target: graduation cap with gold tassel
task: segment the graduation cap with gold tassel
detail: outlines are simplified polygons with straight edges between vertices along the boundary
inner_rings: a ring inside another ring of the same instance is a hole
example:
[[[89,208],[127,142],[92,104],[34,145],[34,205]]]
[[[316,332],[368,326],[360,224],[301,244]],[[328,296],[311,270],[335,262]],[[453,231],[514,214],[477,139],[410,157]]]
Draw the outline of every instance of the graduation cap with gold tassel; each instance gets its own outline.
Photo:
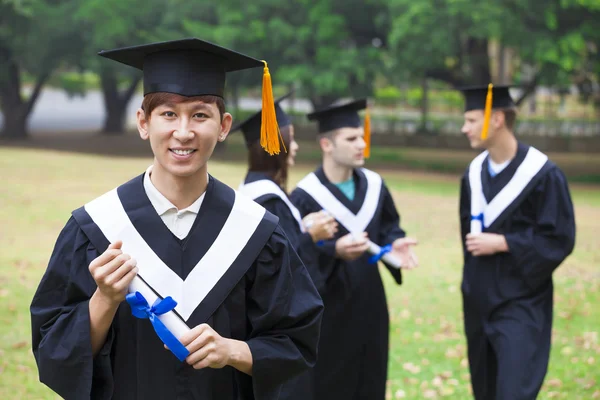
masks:
[[[264,129],[263,116],[262,110],[260,110],[245,120],[232,127],[230,132],[232,133],[240,130],[244,137],[246,145],[248,148],[256,143],[261,141],[263,137],[262,133]],[[284,128],[292,124],[290,117],[283,109],[281,106],[281,102],[290,96],[294,92],[290,92],[274,101],[275,115],[279,129]],[[282,139],[283,151],[288,152]]]
[[[318,134],[324,134],[339,129],[347,127],[356,128],[361,127],[361,121],[358,111],[367,109],[365,116],[364,129],[364,139],[367,145],[365,149],[365,158],[370,154],[370,136],[371,132],[370,127],[370,114],[368,108],[367,99],[361,99],[353,101],[329,106],[325,108],[317,110],[307,115],[307,118],[311,121],[316,121],[318,126]]]
[[[463,93],[465,97],[465,112],[473,110],[484,110],[484,121],[480,139],[486,140],[488,136],[489,127],[492,110],[499,108],[511,108],[516,106],[510,95],[509,89],[514,86],[504,85],[500,85],[496,86],[490,83],[486,86],[478,86],[463,88],[460,89]]]
[[[245,55],[196,38],[187,38],[179,40],[153,43],[98,52],[100,56],[116,61],[143,71],[144,96],[150,93],[163,92],[189,97],[210,95],[223,98],[227,72],[263,67],[262,108],[263,112],[261,134],[261,146],[271,155],[280,153],[280,134],[275,113],[271,76],[266,62]]]

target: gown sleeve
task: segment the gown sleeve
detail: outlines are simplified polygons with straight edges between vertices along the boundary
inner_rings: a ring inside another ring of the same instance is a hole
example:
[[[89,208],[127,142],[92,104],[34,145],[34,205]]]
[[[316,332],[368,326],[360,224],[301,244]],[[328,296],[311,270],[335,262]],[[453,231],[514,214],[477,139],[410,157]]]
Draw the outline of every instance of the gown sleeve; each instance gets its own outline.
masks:
[[[247,293],[247,307],[250,330],[250,336],[247,341],[253,358],[253,369],[252,376],[254,397],[258,400],[277,399],[283,386],[287,381],[300,374],[315,364],[323,309],[323,303],[306,269],[297,254],[291,247],[282,229],[278,227],[260,254],[254,266]]]
[[[338,235],[329,240],[324,240],[312,246],[311,254],[314,268],[311,268],[311,274],[320,293],[324,293],[328,279],[333,275],[342,261],[340,258],[336,257],[336,251],[335,246],[340,234],[338,231]],[[291,201],[298,209],[303,217],[311,213],[321,211],[321,209],[302,189],[295,189],[290,196]]]
[[[65,399],[85,398],[106,399],[111,398],[113,385],[110,355],[114,333],[111,327],[105,344],[95,358],[92,353],[90,331],[89,300],[97,287],[88,269],[89,263],[100,254],[93,246],[72,216],[58,237],[47,269],[36,291],[30,307],[33,352],[38,368],[39,380]]]
[[[398,213],[392,196],[385,184],[382,187],[382,211],[380,227],[380,231],[377,243],[378,245],[383,246],[393,243],[397,239],[405,237],[406,235],[405,231],[400,226],[400,217]],[[389,265],[382,260],[384,264],[393,277],[397,284],[401,284],[402,280],[401,269],[397,269]]]
[[[464,260],[466,263],[466,260],[469,255],[466,250],[466,236],[470,231],[471,212],[470,189],[468,181],[468,175],[466,172],[461,179],[460,186],[459,212],[461,243],[463,250]]]
[[[525,228],[509,233],[505,233],[505,237],[516,268],[531,288],[535,288],[551,277],[553,272],[573,250],[575,243],[576,228],[573,206],[565,175],[555,166],[532,192],[531,200],[536,219]]]

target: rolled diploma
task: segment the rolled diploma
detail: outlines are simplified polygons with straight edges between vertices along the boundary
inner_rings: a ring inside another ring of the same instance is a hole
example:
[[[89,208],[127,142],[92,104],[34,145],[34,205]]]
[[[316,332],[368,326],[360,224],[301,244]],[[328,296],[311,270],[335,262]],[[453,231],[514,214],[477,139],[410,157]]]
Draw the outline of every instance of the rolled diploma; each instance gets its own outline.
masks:
[[[470,227],[470,233],[475,234],[483,233],[482,232],[482,224],[480,220],[472,219],[471,218]]]
[[[382,256],[381,260],[385,261],[387,264],[397,269],[399,269],[402,267],[402,263],[395,257],[390,253],[386,253],[386,254]],[[369,248],[368,250],[370,254],[375,255],[380,253],[381,249],[381,247],[371,241],[369,241]]]
[[[157,316],[157,317],[175,337],[179,340],[183,334],[187,333],[190,329],[185,322],[172,311]],[[136,291],[142,294],[150,306],[159,298],[154,292],[143,280],[136,276],[130,284],[128,289],[130,293],[135,293]]]

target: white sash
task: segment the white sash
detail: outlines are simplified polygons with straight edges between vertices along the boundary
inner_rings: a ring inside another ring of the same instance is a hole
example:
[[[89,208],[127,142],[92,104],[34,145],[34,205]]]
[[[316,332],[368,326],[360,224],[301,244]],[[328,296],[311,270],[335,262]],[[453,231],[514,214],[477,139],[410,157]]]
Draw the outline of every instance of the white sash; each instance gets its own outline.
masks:
[[[143,239],[130,220],[121,203],[116,188],[100,197],[85,205],[85,210],[100,229],[109,242],[123,241],[122,251],[136,260],[142,280],[136,277],[129,288],[129,292],[140,291],[151,305],[157,298],[152,289],[157,292],[162,298],[170,296],[178,303],[175,309],[182,318],[187,321],[194,311],[229,268],[249,241],[263,218],[265,211],[260,205],[242,196],[236,196],[232,210],[219,234],[205,255],[184,280],[165,264]],[[158,317],[178,339],[189,328],[173,312],[169,312]]]
[[[364,232],[373,218],[380,200],[382,184],[382,180],[380,175],[367,169],[361,169],[367,180],[367,190],[365,199],[358,213],[354,214],[349,210],[323,185],[319,179],[314,173],[310,173],[298,183],[297,187],[302,189],[308,194],[318,203],[351,233],[356,235]],[[401,262],[394,257],[390,253],[386,253],[382,258],[387,264],[397,268],[401,268]],[[372,254],[377,254],[381,251],[381,247],[369,240],[369,252]]]
[[[268,179],[262,179],[247,184],[241,183],[238,189],[239,192],[255,200],[260,197],[269,194],[277,195],[288,207],[297,223],[300,228],[301,232],[305,232],[300,212],[291,202],[288,197],[280,187],[274,182]]]
[[[529,147],[526,157],[517,169],[514,175],[506,186],[494,197],[492,201],[488,204],[484,194],[481,179],[482,166],[488,154],[487,150],[475,158],[471,163],[469,169],[469,180],[471,192],[471,233],[481,233],[484,227],[487,228],[499,217],[506,208],[510,206],[529,183],[539,172],[546,163],[548,159],[546,155],[533,147]]]
[[[309,174],[299,182],[297,186],[306,192],[350,232],[364,232],[373,218],[378,206],[380,198],[382,183],[381,177],[376,173],[365,169],[361,169],[365,176],[368,183],[366,195],[363,203],[358,213],[356,215],[349,210],[322,184],[317,176],[313,173]]]

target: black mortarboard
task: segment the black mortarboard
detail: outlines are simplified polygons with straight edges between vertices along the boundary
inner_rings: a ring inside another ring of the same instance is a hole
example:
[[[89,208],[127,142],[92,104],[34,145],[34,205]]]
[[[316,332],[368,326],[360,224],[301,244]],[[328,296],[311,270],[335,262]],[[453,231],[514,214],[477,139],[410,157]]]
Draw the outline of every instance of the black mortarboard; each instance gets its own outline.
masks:
[[[318,133],[326,133],[338,129],[349,127],[355,128],[361,126],[361,120],[358,111],[367,108],[367,99],[361,99],[346,103],[329,106],[329,107],[315,111],[307,115],[307,118],[311,121],[318,121]]]
[[[231,130],[232,133],[240,129],[242,131],[247,147],[249,147],[256,142],[260,140],[261,132],[262,109],[242,122],[235,125]],[[275,100],[275,109],[278,126],[282,128],[292,124],[290,118],[281,107],[280,103],[292,94],[291,92]]]
[[[253,58],[196,38],[185,39],[147,44],[99,52],[99,55],[138,69],[143,70],[143,77],[144,95],[156,92],[167,92],[190,97],[195,96],[210,95],[223,97],[226,77],[227,72],[265,66],[262,61]]]
[[[266,62],[242,54],[196,38],[188,38],[179,40],[153,43],[99,52],[99,55],[138,69],[143,71],[144,96],[150,93],[165,92],[189,97],[208,95],[223,97],[227,72],[263,67],[262,108],[266,112],[262,122],[263,148],[270,154],[278,154],[280,150],[279,141],[279,132],[276,121],[272,90],[271,76]]]
[[[496,108],[510,108],[515,106],[509,92],[511,86],[503,85],[496,86],[490,83],[486,86],[481,86],[469,87],[460,89],[463,93],[465,97],[465,112],[473,110],[484,110],[484,118],[482,130],[480,135],[483,140],[487,139],[492,110]]]
[[[484,110],[486,106],[486,101],[488,93],[488,85],[483,86],[477,86],[461,88],[465,98],[465,111],[478,110]],[[492,88],[492,108],[507,108],[514,107],[515,105],[510,95],[509,90],[511,86],[505,85],[496,86],[495,84]]]

